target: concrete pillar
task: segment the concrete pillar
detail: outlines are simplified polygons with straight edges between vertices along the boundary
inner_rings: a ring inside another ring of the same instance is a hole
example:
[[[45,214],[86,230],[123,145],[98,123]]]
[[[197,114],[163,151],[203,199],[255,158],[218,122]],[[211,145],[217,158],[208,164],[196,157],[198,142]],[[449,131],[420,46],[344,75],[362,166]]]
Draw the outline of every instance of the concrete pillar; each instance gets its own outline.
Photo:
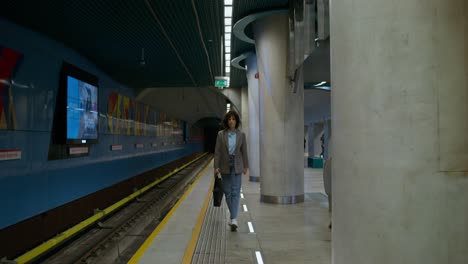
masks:
[[[324,121],[324,130],[323,130],[325,142],[324,156],[323,159],[325,160],[329,158],[330,157],[331,141],[331,137],[332,133],[331,128],[331,120],[329,119]]]
[[[362,0],[357,1],[333,0],[331,8],[331,45],[333,157],[332,167],[333,203],[332,263],[339,264],[357,263],[362,264],[424,263],[429,264],[449,263],[454,264],[467,263],[468,255],[468,93],[468,2],[464,0],[408,0],[404,1]]]
[[[309,130],[308,126],[305,125],[304,128],[304,162],[304,168],[307,168],[308,166],[309,149],[308,144],[309,146],[308,140],[309,134]]]
[[[308,156],[312,158],[314,157],[314,123],[310,123],[308,126],[309,133],[308,134]]]
[[[249,180],[251,181],[258,182],[260,179],[260,137],[259,139],[260,131],[260,111],[259,90],[258,79],[254,77],[257,72],[258,74],[257,62],[257,58],[255,54],[253,54],[246,58],[247,73],[248,89],[248,99],[249,123],[249,140],[248,138],[249,158],[250,165],[249,172]]]
[[[322,151],[322,145],[321,136],[323,135],[324,131],[324,123],[322,122],[318,122],[313,124],[313,157],[320,156],[320,155]]]
[[[261,181],[261,202],[286,204],[303,202],[304,198],[303,140],[304,111],[303,92],[303,77],[302,68],[298,69],[295,81],[298,88],[296,93],[293,93],[287,74],[288,34],[288,14],[282,14],[262,18],[254,22],[253,26],[258,60],[261,107],[261,125],[263,130],[260,136],[260,147],[261,153],[260,170],[262,174]]]
[[[246,135],[248,141],[249,139],[249,125],[250,119],[248,105],[248,91],[247,87],[242,87],[241,90],[241,116],[242,126],[242,130]]]

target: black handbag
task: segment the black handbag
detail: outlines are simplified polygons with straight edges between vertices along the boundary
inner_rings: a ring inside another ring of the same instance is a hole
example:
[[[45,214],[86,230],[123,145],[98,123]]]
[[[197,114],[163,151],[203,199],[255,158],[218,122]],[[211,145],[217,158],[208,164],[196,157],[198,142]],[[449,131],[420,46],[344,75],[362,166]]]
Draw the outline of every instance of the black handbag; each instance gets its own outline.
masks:
[[[215,180],[213,188],[213,206],[216,207],[220,207],[223,197],[223,186],[222,179],[220,174],[219,174],[215,176]]]

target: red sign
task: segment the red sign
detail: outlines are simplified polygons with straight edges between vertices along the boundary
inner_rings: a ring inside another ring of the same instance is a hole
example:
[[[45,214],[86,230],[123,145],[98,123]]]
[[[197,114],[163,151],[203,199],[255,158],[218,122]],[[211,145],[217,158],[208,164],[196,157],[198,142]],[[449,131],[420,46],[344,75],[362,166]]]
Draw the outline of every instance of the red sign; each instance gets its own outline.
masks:
[[[259,79],[259,74],[258,71],[255,75],[255,79]]]
[[[10,160],[21,159],[21,155],[22,151],[18,149],[14,149],[10,150],[0,150],[0,160]]]
[[[72,155],[87,154],[88,152],[88,147],[70,147],[69,150],[69,154]]]
[[[111,145],[111,151],[119,151],[123,149],[123,146],[122,145],[118,145],[114,144],[115,145]]]

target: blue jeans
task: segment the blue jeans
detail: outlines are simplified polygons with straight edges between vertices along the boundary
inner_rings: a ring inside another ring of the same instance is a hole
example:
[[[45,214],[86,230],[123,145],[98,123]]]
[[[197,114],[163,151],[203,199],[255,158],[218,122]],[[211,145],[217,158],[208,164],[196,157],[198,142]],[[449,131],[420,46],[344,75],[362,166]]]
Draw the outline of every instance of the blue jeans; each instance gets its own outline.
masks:
[[[230,219],[234,219],[237,218],[239,206],[240,196],[240,191],[242,179],[241,174],[235,174],[235,170],[233,166],[230,166],[230,174],[222,174],[223,184],[224,193],[225,193],[226,202],[230,212]]]

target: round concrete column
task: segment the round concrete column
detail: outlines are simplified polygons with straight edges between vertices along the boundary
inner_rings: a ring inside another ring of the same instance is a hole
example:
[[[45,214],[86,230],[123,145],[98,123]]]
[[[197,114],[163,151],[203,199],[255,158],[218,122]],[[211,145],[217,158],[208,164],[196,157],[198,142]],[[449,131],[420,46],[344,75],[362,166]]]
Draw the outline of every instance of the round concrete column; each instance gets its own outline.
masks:
[[[298,71],[296,79],[297,92],[293,94],[287,75],[288,33],[288,14],[278,14],[259,19],[253,24],[259,73],[261,123],[260,146],[261,159],[260,164],[261,201],[269,203],[278,203],[283,204],[303,202],[304,198],[304,178],[303,153],[304,123],[303,82],[302,69]]]
[[[331,25],[332,126],[333,133],[332,162],[333,203],[332,264],[358,263],[363,264],[423,263],[428,264],[448,263],[461,264],[468,261],[468,116],[468,4],[466,0],[408,0],[404,1],[364,0],[355,1],[333,0],[330,13]]]
[[[249,136],[248,140],[249,156],[249,181],[259,182],[260,178],[260,141],[259,137],[260,131],[260,120],[259,91],[259,87],[258,80],[254,75],[258,72],[257,63],[257,59],[256,55],[252,53],[251,55],[246,58],[247,73],[248,89],[248,100],[249,122]]]

